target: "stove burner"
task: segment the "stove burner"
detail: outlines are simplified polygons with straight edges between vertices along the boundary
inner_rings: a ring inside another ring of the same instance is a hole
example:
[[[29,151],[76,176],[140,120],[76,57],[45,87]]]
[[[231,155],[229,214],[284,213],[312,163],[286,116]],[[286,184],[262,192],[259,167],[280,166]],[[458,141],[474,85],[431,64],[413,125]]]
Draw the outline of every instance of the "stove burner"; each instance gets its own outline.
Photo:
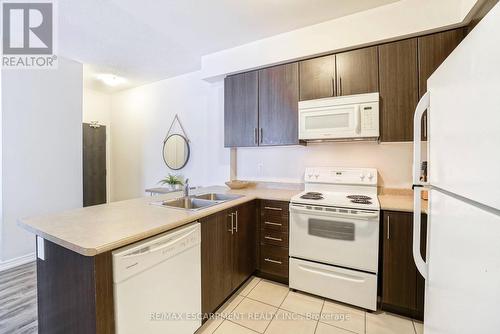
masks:
[[[351,200],[352,203],[359,204],[372,204],[372,202],[368,200],[364,199],[355,199]]]
[[[350,195],[345,197],[349,198],[347,199],[355,200],[360,201],[358,200],[364,201],[368,201],[372,199],[371,197],[364,195]]]
[[[322,193],[316,192],[308,192],[301,196],[302,199],[319,200],[323,199],[323,197]]]

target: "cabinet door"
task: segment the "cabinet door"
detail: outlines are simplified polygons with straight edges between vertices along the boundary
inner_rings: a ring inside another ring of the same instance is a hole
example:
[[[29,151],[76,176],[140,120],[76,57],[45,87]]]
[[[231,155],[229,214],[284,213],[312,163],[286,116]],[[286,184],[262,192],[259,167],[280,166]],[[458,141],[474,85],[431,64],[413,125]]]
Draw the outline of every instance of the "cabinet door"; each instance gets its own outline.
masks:
[[[299,62],[300,100],[308,100],[335,96],[334,95],[335,85],[335,55],[326,56],[307,60]]]
[[[298,72],[298,63],[292,63],[264,69],[259,71],[259,122],[260,128],[259,141],[259,145],[265,146],[270,145],[285,145],[298,144],[298,103],[299,95]]]
[[[378,57],[377,46],[366,48],[340,53],[336,55],[337,87],[336,96],[359,94],[365,93],[378,92]]]
[[[257,135],[258,125],[258,71],[244,73],[230,76],[225,79],[224,88],[224,131],[225,147],[245,147],[258,145]]]
[[[379,46],[380,95],[381,141],[392,142],[413,141],[413,117],[418,99],[417,39],[408,39]]]
[[[230,231],[231,225],[228,211],[223,212],[201,219],[201,235],[202,239],[201,244],[201,253],[202,259],[201,263],[202,279],[202,313],[208,313],[213,312],[229,295],[232,291],[232,236]]]
[[[416,278],[417,270],[414,263],[412,253],[412,228],[413,217],[412,213],[394,212],[384,211],[383,218],[383,268],[382,307],[386,310],[411,316],[414,310],[416,302]]]
[[[452,30],[425,36],[418,38],[419,79],[419,97],[423,96],[427,90],[427,80],[432,74],[458,45],[462,41],[465,36],[466,32],[465,28],[460,28],[458,29]],[[423,124],[422,140],[427,140],[427,114],[425,113],[422,120]]]
[[[233,250],[234,258],[232,280],[232,288],[235,289],[249,277],[256,270],[256,218],[257,220],[255,202],[253,201],[237,207],[235,211],[235,221],[234,246]]]

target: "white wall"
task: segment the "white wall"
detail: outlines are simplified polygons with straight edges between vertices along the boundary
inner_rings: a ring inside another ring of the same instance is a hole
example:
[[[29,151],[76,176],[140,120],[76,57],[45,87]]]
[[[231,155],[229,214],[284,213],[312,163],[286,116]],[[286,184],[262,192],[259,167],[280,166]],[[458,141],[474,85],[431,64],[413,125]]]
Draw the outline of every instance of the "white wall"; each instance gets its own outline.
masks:
[[[88,123],[96,121],[101,125],[106,126],[106,162],[107,176],[106,181],[107,201],[109,202],[111,198],[111,155],[111,100],[111,94],[93,89],[84,79],[83,96],[83,122]],[[85,72],[85,65],[84,70]]]
[[[244,180],[254,180],[276,182],[303,182],[303,175],[305,167],[329,166],[350,167],[362,167],[377,168],[379,172],[379,186],[394,188],[411,188],[412,172],[412,143],[384,143],[378,144],[374,142],[348,142],[346,143],[319,143],[306,146],[273,147],[261,148],[239,148],[237,154],[237,178]]]
[[[455,26],[462,23],[477,0],[402,0],[390,4],[288,32],[203,56],[202,61],[203,78],[213,81],[219,79],[228,74],[295,60],[321,54],[398,38],[402,36],[411,36],[425,31],[430,32],[439,28]]]
[[[4,70],[2,74],[2,202],[3,209],[2,222],[2,261],[8,261],[33,252],[35,247],[35,236],[17,227],[17,220],[22,217],[60,211],[82,206],[82,64],[59,57],[59,68],[55,70]]]
[[[220,184],[229,179],[229,149],[223,148],[223,83],[210,84],[200,79],[200,71],[187,74],[114,94],[112,98],[112,160],[111,164],[112,186],[112,200],[121,200],[145,195],[144,190],[149,187],[158,186],[157,182],[169,173],[179,173],[189,178],[192,185],[203,185]],[[191,156],[187,165],[181,171],[172,171],[167,168],[162,157],[163,141],[175,115],[178,114],[190,140]]]

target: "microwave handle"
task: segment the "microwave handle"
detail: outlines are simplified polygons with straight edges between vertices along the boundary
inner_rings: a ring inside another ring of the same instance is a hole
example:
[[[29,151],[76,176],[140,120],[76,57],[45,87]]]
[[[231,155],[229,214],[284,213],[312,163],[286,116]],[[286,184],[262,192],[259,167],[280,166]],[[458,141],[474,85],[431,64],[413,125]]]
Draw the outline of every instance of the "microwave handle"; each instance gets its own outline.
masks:
[[[355,133],[358,134],[360,133],[360,107],[359,105],[355,105],[354,108],[354,113],[355,129]]]

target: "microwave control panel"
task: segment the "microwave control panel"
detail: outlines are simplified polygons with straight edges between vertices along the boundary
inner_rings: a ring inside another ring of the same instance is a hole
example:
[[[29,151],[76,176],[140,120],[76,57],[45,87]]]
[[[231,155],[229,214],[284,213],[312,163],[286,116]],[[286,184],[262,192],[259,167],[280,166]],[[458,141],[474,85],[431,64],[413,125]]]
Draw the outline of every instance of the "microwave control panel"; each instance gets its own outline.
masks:
[[[378,107],[378,103],[367,103],[369,104],[364,104],[360,105],[361,117],[361,129],[364,130],[378,130],[378,126],[379,120],[378,116],[379,112]]]

